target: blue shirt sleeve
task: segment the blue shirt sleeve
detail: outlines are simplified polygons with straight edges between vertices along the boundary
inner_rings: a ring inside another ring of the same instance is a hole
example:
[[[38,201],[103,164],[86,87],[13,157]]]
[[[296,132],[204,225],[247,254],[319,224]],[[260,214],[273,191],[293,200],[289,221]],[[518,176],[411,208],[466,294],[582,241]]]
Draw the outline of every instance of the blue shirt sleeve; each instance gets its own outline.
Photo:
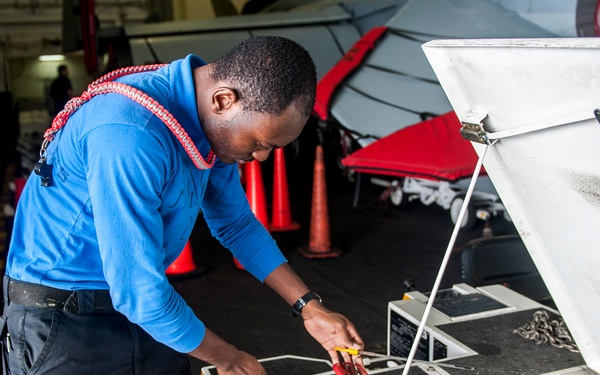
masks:
[[[273,270],[287,261],[267,230],[251,211],[245,192],[242,187],[237,165],[228,165],[218,161],[212,169],[202,204],[202,211],[213,236],[219,240],[223,246],[229,249],[244,268],[262,282]]]

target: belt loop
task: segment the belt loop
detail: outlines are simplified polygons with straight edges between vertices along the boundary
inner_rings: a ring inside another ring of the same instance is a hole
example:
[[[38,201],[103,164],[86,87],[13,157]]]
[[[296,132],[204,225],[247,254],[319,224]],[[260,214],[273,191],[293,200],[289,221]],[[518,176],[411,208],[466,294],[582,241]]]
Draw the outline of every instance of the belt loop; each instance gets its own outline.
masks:
[[[63,307],[63,311],[74,313],[79,313],[79,308],[77,291],[73,291],[64,303]]]
[[[77,295],[77,301],[78,313],[91,313],[95,311],[95,292],[92,290],[81,290],[73,293]]]

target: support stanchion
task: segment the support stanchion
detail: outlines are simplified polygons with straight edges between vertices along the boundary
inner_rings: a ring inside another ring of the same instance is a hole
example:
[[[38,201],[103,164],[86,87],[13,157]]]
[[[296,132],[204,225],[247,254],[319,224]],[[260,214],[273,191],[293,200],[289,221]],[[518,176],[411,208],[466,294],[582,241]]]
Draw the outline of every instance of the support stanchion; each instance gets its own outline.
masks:
[[[328,213],[328,206],[326,188],[325,169],[322,145],[318,145],[316,149],[316,155],[314,168],[313,191],[311,211],[310,236],[308,247],[303,247],[299,249],[300,253],[307,258],[325,258],[338,257],[343,253],[338,248],[332,248],[330,238],[330,231]]]
[[[292,221],[290,207],[288,186],[284,152],[283,148],[277,148],[274,152],[275,156],[274,165],[273,194],[272,215],[272,220],[269,228],[271,232],[278,232],[296,230],[300,228],[299,223]]]

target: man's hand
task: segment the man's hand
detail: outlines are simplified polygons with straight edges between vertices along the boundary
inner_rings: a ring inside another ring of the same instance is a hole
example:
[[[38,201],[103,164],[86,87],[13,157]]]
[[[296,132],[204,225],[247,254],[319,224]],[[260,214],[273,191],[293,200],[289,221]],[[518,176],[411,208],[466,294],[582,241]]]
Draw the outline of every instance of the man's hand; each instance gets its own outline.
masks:
[[[207,362],[215,366],[219,375],[267,375],[265,370],[255,357],[245,352],[239,350],[219,337],[207,328],[205,336],[200,345],[193,351],[189,354],[205,362]]]
[[[347,318],[340,314],[330,311],[323,306],[317,299],[309,301],[302,309],[301,315],[304,320],[305,327],[311,336],[317,340],[328,352],[331,358],[333,364],[340,362],[339,354],[335,349],[336,346],[364,350],[364,344],[357,332],[354,326]],[[265,279],[265,283],[275,290],[290,306],[294,305],[299,297],[304,295],[310,290],[301,279],[293,271],[286,262],[277,268]],[[352,356],[347,353],[340,353],[346,363],[354,361],[363,366],[363,362],[360,356]]]
[[[227,368],[217,367],[217,371],[219,375],[267,375],[265,370],[255,357],[243,351],[239,351],[239,355],[233,361],[228,364]]]
[[[355,362],[363,366],[362,358],[359,356],[352,356],[346,352],[340,353],[336,351],[335,347],[353,348],[360,350],[364,350],[364,344],[353,324],[344,316],[326,309],[320,302],[313,300],[306,305],[302,311],[302,315],[305,327],[311,336],[317,340],[328,352],[331,358],[333,364],[340,362],[339,355],[341,354],[345,362]]]

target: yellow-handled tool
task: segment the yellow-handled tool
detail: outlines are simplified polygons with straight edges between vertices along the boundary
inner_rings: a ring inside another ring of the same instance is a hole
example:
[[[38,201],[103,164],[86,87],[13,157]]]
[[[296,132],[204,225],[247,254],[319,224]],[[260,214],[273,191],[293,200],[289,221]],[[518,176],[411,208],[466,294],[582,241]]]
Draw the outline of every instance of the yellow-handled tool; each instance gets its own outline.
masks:
[[[345,352],[351,355],[362,355],[372,357],[376,357],[397,360],[405,362],[409,359],[403,357],[393,356],[372,352],[354,349],[352,348],[347,348],[335,347],[335,350],[341,352]],[[422,363],[434,365],[441,367],[445,367],[458,369],[469,370],[474,370],[475,368],[471,366],[467,366],[450,364],[446,363],[417,360],[416,360],[411,361],[417,363]]]

